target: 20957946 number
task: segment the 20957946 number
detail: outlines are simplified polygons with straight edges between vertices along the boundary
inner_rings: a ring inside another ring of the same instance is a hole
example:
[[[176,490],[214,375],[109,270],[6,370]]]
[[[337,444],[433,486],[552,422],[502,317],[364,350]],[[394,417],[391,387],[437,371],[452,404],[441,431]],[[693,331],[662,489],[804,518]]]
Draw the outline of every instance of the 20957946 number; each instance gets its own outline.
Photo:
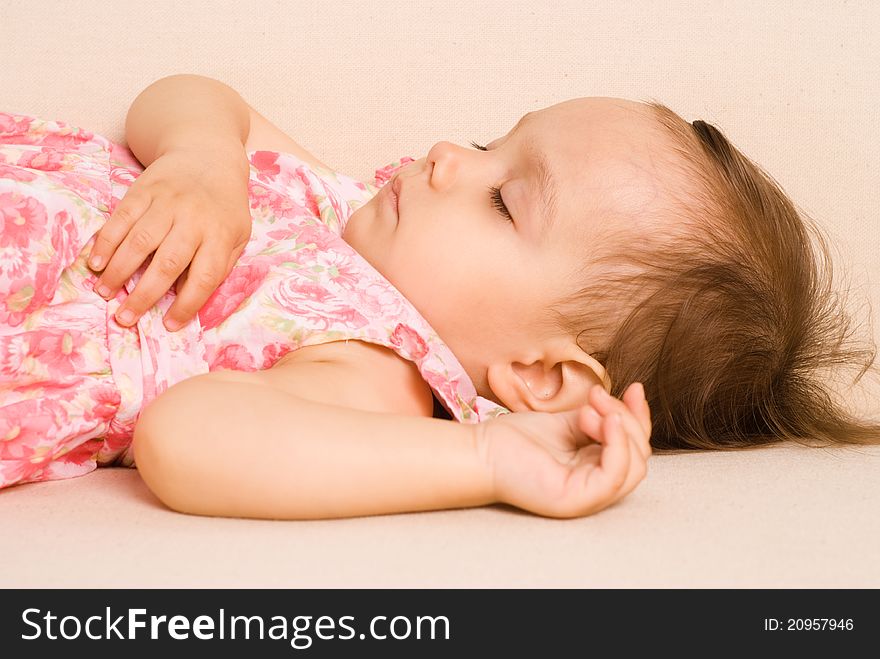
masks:
[[[802,631],[825,630],[829,631],[840,630],[851,631],[854,627],[853,619],[849,618],[789,618],[785,619],[769,618],[764,618],[764,631]]]

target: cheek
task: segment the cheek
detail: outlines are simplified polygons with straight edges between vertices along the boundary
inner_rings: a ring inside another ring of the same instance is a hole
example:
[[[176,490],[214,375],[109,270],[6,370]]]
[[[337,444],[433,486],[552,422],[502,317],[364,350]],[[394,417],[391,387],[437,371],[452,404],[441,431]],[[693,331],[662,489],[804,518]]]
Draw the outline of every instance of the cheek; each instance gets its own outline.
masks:
[[[402,240],[393,246],[401,265],[415,276],[431,278],[436,277],[446,282],[465,279],[473,273],[473,263],[477,254],[472,240],[462,234],[462,230],[451,223],[441,225],[439,222],[420,226],[406,235],[401,236]]]
[[[399,282],[398,288],[437,329],[450,322],[457,322],[461,316],[470,313],[473,301],[482,297],[486,291],[479,272],[475,272],[472,253],[456,241],[428,240],[429,236],[421,236],[422,240],[409,244],[402,257],[394,265],[394,274]]]
[[[421,217],[400,233],[389,254],[389,273],[399,282],[397,286],[417,307],[444,317],[475,313],[493,313],[498,304],[510,297],[510,289],[521,286],[528,272],[520,257],[510,257],[516,250],[516,245],[505,232],[506,226],[480,225],[486,218],[450,216],[444,217]]]

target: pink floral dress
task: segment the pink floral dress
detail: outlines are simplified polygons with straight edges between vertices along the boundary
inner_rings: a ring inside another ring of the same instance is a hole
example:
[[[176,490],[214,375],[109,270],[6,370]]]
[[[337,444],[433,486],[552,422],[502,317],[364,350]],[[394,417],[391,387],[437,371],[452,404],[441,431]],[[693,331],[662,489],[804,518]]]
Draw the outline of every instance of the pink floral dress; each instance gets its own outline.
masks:
[[[85,265],[94,237],[143,168],[127,148],[101,136],[63,122],[0,112],[0,486],[81,476],[100,466],[135,466],[129,447],[140,409],[176,382],[217,369],[248,371],[268,369],[290,350],[331,341],[357,339],[388,347],[415,364],[435,395],[435,408],[460,422],[476,423],[510,411],[480,396],[458,360],[408,300],[340,237],[352,212],[371,199],[397,169],[413,159],[407,157],[376,170],[375,184],[363,183],[338,172],[311,167],[292,154],[249,150],[252,235],[237,264],[191,322],[178,332],[167,332],[162,321],[176,294],[173,287],[132,328],[116,324],[114,314],[127,294],[132,291],[149,263],[142,265],[113,300],[105,301],[91,289],[97,276]]]

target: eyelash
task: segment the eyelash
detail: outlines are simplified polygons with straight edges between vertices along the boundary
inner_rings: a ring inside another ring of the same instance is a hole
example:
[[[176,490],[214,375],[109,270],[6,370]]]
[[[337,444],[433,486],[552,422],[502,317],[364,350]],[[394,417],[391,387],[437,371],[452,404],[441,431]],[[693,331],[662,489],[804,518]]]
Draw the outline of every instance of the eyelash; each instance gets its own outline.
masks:
[[[496,210],[509,221],[513,223],[513,219],[502,198],[500,188],[493,186],[489,186],[490,197]],[[471,145],[478,150],[487,151],[486,147],[478,144],[473,141],[469,141]]]

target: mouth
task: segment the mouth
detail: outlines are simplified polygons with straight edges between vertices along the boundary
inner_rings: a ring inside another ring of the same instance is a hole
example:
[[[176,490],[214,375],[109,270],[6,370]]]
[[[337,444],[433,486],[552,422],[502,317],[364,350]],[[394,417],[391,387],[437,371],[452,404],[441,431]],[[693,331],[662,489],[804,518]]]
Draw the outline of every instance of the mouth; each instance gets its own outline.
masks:
[[[395,176],[385,187],[389,188],[387,196],[391,210],[397,222],[399,222],[399,209],[400,187],[399,177]]]

